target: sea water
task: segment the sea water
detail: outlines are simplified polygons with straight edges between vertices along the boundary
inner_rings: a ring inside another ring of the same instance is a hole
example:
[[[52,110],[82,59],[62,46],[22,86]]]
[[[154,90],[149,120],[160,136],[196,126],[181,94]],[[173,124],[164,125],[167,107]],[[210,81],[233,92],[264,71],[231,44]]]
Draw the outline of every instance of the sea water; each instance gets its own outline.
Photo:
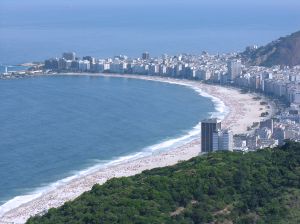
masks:
[[[17,196],[31,193],[39,189],[44,188],[60,180],[74,175],[96,165],[105,165],[151,154],[161,150],[166,150],[175,145],[199,137],[199,120],[210,117],[212,113],[217,112],[215,108],[216,104],[210,98],[201,96],[194,90],[185,86],[150,81],[120,78],[77,76],[44,76],[12,80],[0,80],[0,168],[0,200],[2,204]]]

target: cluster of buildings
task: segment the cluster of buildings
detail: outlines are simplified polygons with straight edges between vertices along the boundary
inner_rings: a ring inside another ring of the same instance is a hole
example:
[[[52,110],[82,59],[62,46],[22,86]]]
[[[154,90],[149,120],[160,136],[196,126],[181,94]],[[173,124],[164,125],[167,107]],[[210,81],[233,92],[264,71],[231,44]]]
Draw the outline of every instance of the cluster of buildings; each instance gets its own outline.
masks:
[[[210,152],[222,150],[227,151],[232,151],[234,147],[233,144],[233,134],[231,130],[226,129],[222,130],[221,125],[221,121],[216,118],[211,118],[213,119],[207,119],[202,121],[201,124],[201,152]]]
[[[160,57],[154,58],[150,57],[148,52],[143,53],[141,57],[133,59],[123,55],[105,59],[97,59],[91,56],[86,56],[79,59],[74,52],[62,53],[62,58],[52,58],[44,61],[44,70],[58,72],[84,72],[130,74],[155,75],[179,78],[193,79],[226,85],[230,84],[245,89],[260,92],[280,98],[285,100],[289,103],[300,103],[300,70],[300,66],[292,68],[276,66],[269,68],[257,66],[244,66],[236,53],[217,55],[211,55],[204,52],[200,55],[194,55],[182,54],[174,56],[169,56],[165,54]]]
[[[223,75],[227,74],[227,66],[223,56],[218,55],[214,56],[208,54],[204,52],[202,55],[198,56],[184,54],[175,56],[169,56],[165,54],[157,58],[151,58],[148,52],[143,53],[141,57],[133,59],[123,55],[116,56],[112,58],[102,59],[96,59],[90,56],[86,56],[81,58],[76,57],[75,53],[72,52],[63,54],[61,58],[52,58],[45,61],[44,70],[46,71],[63,72],[79,72],[112,73],[125,74],[156,75],[170,77],[182,78],[202,80],[218,80]]]
[[[209,121],[203,123],[202,147],[204,151],[227,150],[240,150],[244,151],[267,147],[273,147],[283,143],[285,139],[292,139],[296,141],[300,141],[300,113],[299,109],[300,101],[300,66],[291,67],[285,66],[274,66],[269,68],[258,66],[247,66],[243,64],[239,55],[235,53],[221,54],[212,55],[205,52],[199,55],[182,54],[171,56],[165,54],[159,57],[151,57],[148,52],[142,53],[141,57],[137,58],[130,58],[124,55],[103,59],[97,59],[91,56],[87,56],[80,58],[73,52],[66,52],[59,58],[46,59],[42,68],[43,73],[72,72],[109,73],[143,75],[179,78],[198,80],[208,83],[235,86],[247,92],[251,91],[263,94],[270,97],[276,104],[285,105],[279,107],[280,109],[276,115],[270,119],[253,125],[255,127],[253,131],[243,135],[235,135],[229,130],[221,130],[221,123]],[[268,117],[268,114],[262,114],[262,117]],[[269,102],[261,102],[266,104],[267,107]],[[206,136],[208,129],[210,134]],[[42,69],[39,65],[38,70]]]
[[[271,118],[266,120],[259,123],[257,128],[256,128],[254,132],[255,133],[238,135],[234,136],[234,150],[245,151],[251,150],[255,150],[261,148],[271,147],[272,148],[284,143],[285,138],[282,134],[283,130],[277,129],[274,126],[274,120]]]
[[[236,150],[254,150],[259,148],[272,147],[283,144],[286,139],[287,139],[299,142],[300,140],[300,110],[299,105],[295,104],[291,104],[290,106],[284,107],[280,107],[278,112],[271,118],[261,122],[260,123],[253,134],[249,134],[234,136],[234,146]]]
[[[274,122],[278,118],[273,118],[265,120],[260,122],[258,127],[255,129],[254,133],[249,134],[235,135],[233,133],[230,129],[221,129],[221,121],[215,118],[204,120],[201,123],[201,152],[212,152],[221,150],[226,151],[248,151],[260,149],[268,147],[275,147],[279,145],[283,144],[285,139],[290,139],[295,141],[299,141],[300,133],[300,127],[299,123],[300,113],[296,113],[298,114],[293,114],[293,118],[297,118],[299,122],[284,119]]]
[[[267,95],[282,99],[287,103],[300,104],[300,66],[296,66],[292,68],[287,67],[275,66],[268,68],[255,66],[253,67],[245,67],[242,73],[233,80],[233,84],[241,88],[247,89],[263,93]]]

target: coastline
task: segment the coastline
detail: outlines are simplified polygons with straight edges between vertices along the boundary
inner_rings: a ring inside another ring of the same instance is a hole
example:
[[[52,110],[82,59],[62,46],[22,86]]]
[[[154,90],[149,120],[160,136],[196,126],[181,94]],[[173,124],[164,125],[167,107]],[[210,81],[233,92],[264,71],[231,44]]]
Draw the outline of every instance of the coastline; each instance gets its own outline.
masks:
[[[85,191],[90,190],[93,185],[97,183],[102,184],[113,177],[130,176],[152,168],[167,166],[173,165],[182,160],[187,160],[198,155],[200,151],[200,142],[198,138],[180,146],[176,146],[167,151],[127,161],[126,160],[118,164],[112,164],[107,167],[98,167],[89,172],[84,172],[76,177],[69,179],[50,190],[39,195],[34,199],[27,202],[15,208],[11,207],[6,210],[0,218],[0,222],[12,222],[23,223],[31,216],[42,212],[52,207],[59,207],[65,202],[74,199]],[[218,113],[211,115],[221,117],[223,128],[231,128],[235,134],[239,134],[247,132],[247,128],[252,125],[253,122],[257,122],[261,120],[260,113],[267,110],[264,106],[260,105],[260,101],[256,101],[252,98],[256,96],[252,94],[242,94],[237,90],[225,87],[204,84],[196,81],[183,80],[151,76],[129,75],[103,74],[88,74],[68,73],[66,74],[56,74],[55,76],[65,75],[80,76],[90,76],[113,77],[141,79],[151,81],[165,82],[189,87],[193,89],[203,96],[210,97],[216,106]],[[259,110],[263,107],[263,111]],[[272,111],[271,107],[268,111]]]

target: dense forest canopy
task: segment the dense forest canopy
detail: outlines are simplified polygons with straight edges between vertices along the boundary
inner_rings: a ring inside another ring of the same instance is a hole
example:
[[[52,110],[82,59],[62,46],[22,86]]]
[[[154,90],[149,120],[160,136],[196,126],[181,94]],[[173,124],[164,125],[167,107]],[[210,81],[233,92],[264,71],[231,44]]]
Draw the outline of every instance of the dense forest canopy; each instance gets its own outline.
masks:
[[[28,220],[27,224],[43,224],[84,223],[88,224],[103,223],[189,223],[300,223],[300,143],[287,142],[285,146],[278,148],[261,150],[244,154],[237,152],[217,152],[194,158],[171,167],[159,168],[144,172],[136,176],[113,179],[102,185],[95,185],[92,190],[83,194],[74,201],[65,203],[62,207],[55,209],[50,209],[47,214],[40,217],[34,217]]]

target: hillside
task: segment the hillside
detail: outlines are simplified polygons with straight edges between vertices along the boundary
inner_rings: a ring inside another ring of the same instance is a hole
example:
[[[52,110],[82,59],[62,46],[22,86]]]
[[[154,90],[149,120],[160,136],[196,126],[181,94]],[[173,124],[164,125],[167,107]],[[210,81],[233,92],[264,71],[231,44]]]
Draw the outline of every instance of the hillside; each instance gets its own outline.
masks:
[[[41,217],[32,218],[26,223],[33,224],[96,223],[191,223],[300,223],[300,144],[290,142],[280,148],[262,150],[245,154],[234,152],[221,152],[209,154],[186,161],[171,167],[154,169],[132,177],[113,179],[101,186],[96,184],[91,191],[85,193],[75,200],[67,203],[58,209],[50,209],[47,214]]]
[[[300,31],[284,37],[270,43],[255,50],[248,50],[244,51],[241,55],[245,63],[252,65],[266,66],[269,67],[275,65],[286,65],[291,66],[300,65]]]

